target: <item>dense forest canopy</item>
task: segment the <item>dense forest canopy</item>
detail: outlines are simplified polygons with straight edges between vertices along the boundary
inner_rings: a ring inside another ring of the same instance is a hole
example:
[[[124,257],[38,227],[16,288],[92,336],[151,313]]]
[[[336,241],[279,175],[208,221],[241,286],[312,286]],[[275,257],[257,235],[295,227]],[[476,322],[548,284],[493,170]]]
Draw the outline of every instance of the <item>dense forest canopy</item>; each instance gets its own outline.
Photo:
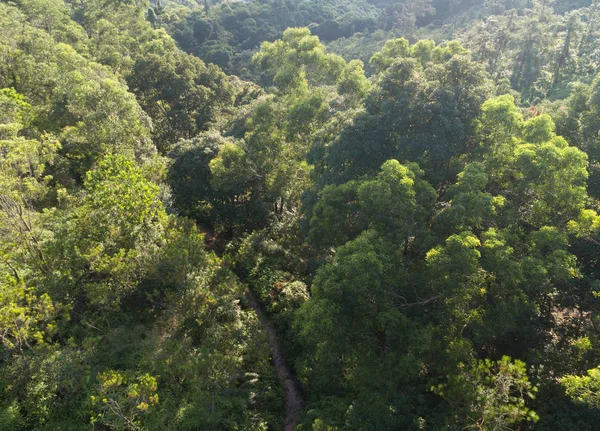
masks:
[[[215,0],[0,0],[0,430],[146,430],[595,430],[600,419],[600,6],[596,0],[264,0],[223,2]]]

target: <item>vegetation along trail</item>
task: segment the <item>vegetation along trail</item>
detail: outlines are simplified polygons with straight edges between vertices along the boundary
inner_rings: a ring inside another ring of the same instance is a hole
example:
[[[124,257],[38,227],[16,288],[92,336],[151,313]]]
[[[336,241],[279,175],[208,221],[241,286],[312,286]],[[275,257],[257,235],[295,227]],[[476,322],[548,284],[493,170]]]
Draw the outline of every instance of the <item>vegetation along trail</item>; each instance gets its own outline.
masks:
[[[275,327],[262,310],[256,299],[250,290],[246,290],[246,294],[249,304],[255,311],[260,321],[268,336],[268,341],[272,351],[272,358],[278,376],[284,385],[285,393],[285,418],[283,431],[293,431],[304,404],[303,396],[298,384],[286,362],[281,350],[277,337]]]
[[[250,306],[256,313],[262,326],[267,334],[268,342],[272,352],[272,360],[278,377],[281,381],[285,389],[284,402],[285,417],[283,431],[293,431],[296,424],[297,424],[299,415],[304,405],[303,395],[298,383],[286,362],[279,343],[276,330],[273,324],[262,309],[251,290],[247,288],[246,293],[247,300]],[[222,255],[222,248],[217,245],[217,235],[210,227],[199,224],[198,228],[204,235],[206,247],[211,249],[218,255]]]

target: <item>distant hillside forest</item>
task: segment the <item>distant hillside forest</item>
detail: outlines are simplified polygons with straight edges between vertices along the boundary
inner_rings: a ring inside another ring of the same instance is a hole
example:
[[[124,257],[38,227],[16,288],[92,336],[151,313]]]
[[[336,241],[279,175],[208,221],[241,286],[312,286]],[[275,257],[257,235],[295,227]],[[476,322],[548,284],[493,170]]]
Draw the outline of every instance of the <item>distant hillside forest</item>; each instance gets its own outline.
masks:
[[[237,431],[530,430],[595,431],[600,423],[600,8],[599,0],[152,0],[0,0],[0,431]]]

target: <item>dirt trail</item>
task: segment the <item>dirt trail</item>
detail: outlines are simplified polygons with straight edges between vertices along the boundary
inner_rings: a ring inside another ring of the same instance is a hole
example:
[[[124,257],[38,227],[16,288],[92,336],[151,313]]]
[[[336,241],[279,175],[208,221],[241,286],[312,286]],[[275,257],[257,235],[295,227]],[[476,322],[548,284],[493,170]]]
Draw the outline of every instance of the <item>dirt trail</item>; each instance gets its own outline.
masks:
[[[273,363],[279,378],[284,386],[285,393],[284,397],[285,417],[283,431],[293,431],[297,423],[299,415],[302,410],[304,405],[304,401],[302,393],[298,384],[286,363],[279,344],[275,328],[258,303],[251,291],[247,289],[246,294],[250,307],[255,311],[263,328],[266,332],[268,337],[268,342],[271,348]],[[198,225],[199,230],[205,235],[205,243],[207,248],[213,250],[217,255],[221,256],[224,249],[224,245],[219,243],[219,238],[211,228],[203,225]]]
[[[266,316],[250,290],[246,290],[246,296],[252,309],[254,309],[262,325],[268,336],[268,341],[272,351],[273,362],[279,378],[283,383],[285,391],[285,418],[283,431],[293,431],[304,403],[302,394],[298,384],[286,363],[279,344],[274,326]]]

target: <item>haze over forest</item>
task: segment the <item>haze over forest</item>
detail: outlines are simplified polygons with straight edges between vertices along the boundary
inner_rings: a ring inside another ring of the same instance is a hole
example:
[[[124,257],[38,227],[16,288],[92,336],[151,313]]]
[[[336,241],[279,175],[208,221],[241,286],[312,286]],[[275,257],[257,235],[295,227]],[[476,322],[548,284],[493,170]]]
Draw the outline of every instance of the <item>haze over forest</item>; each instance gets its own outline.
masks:
[[[0,0],[0,431],[188,431],[598,430],[600,417],[600,1],[591,0]]]

